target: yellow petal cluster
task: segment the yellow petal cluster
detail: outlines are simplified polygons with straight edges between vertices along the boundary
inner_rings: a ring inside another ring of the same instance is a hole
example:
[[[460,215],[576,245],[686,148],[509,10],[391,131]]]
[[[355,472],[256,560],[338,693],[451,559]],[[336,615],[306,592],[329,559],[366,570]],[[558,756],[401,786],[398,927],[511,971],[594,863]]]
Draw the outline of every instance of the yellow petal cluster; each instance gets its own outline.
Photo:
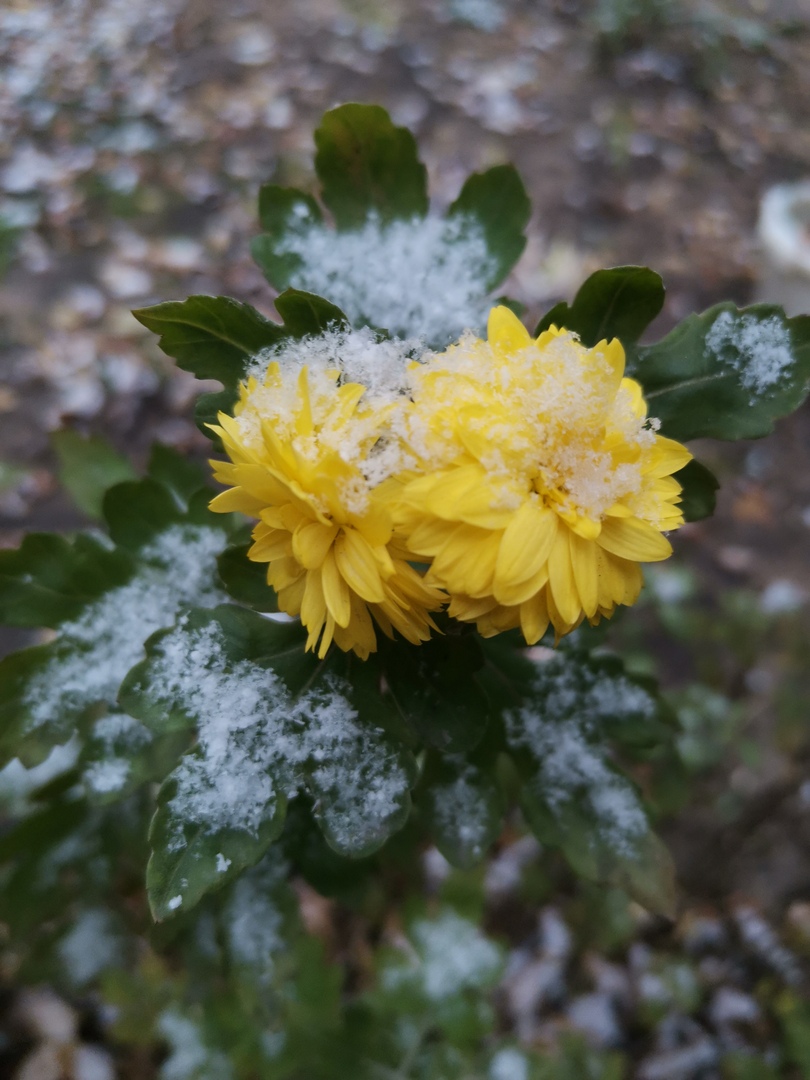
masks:
[[[474,624],[485,637],[519,626],[529,644],[539,640],[551,624],[559,638],[587,619],[593,622],[636,600],[642,584],[640,563],[667,559],[672,549],[664,534],[683,524],[677,473],[692,457],[683,446],[659,435],[648,415],[639,384],[624,375],[625,355],[617,339],[587,349],[573,333],[553,327],[533,339],[509,309],[499,306],[490,313],[487,341],[468,335],[445,351],[403,366],[386,394],[371,391],[372,374],[353,379],[337,366],[270,363],[264,374],[243,383],[234,417],[221,413],[216,427],[230,461],[213,463],[216,479],[229,488],[212,501],[212,510],[241,512],[258,519],[248,557],[268,564],[267,581],[277,592],[281,611],[300,616],[309,633],[307,646],[324,656],[332,642],[365,658],[376,649],[375,625],[390,637],[395,629],[414,644],[426,640],[435,627],[430,615],[447,603],[450,616]]]
[[[586,349],[575,335],[553,326],[534,340],[509,308],[497,307],[490,313],[487,341],[467,337],[414,371],[409,431],[420,468],[401,491],[396,519],[414,556],[430,563],[428,580],[448,592],[450,616],[474,623],[485,637],[519,626],[529,644],[540,640],[551,622],[559,638],[586,618],[592,622],[637,599],[643,581],[639,563],[667,559],[672,549],[663,533],[681,526],[680,485],[672,476],[692,458],[683,446],[659,435],[648,419],[640,385],[624,375],[625,355],[618,339]]]
[[[310,371],[305,365],[290,378],[274,361],[260,386],[254,377],[242,386],[234,418],[220,412],[214,431],[220,436],[230,462],[213,461],[215,478],[230,488],[211,501],[212,511],[238,511],[259,519],[248,554],[252,560],[268,564],[267,581],[277,592],[280,610],[300,617],[308,632],[307,647],[323,658],[332,642],[365,658],[376,649],[375,623],[390,637],[395,629],[413,644],[427,639],[434,625],[428,612],[440,609],[444,597],[409,565],[410,555],[394,535],[390,483],[369,484],[361,466],[379,441],[391,410],[362,407],[365,385],[349,382],[338,385],[339,371]]]

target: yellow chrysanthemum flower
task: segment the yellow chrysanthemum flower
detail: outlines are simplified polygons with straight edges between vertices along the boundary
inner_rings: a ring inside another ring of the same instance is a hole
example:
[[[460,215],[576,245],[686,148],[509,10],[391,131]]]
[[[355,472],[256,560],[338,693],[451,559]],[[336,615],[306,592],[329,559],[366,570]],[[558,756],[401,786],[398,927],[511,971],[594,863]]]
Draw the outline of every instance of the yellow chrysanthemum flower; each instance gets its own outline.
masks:
[[[586,618],[593,622],[636,600],[643,582],[639,563],[666,559],[672,548],[663,533],[681,526],[680,485],[672,476],[692,458],[683,445],[656,434],[656,422],[648,420],[640,386],[624,375],[625,355],[618,339],[586,349],[572,333],[553,327],[534,340],[510,310],[500,306],[490,313],[487,342],[469,336],[412,369],[413,405],[405,427],[420,470],[403,488],[397,516],[414,556],[431,561],[428,579],[450,594],[450,615],[474,623],[485,637],[519,625],[528,643],[538,642],[551,622],[560,637]]]
[[[280,610],[300,617],[309,632],[307,647],[323,657],[332,642],[365,658],[377,647],[372,617],[388,637],[396,629],[413,644],[428,639],[433,624],[428,612],[439,609],[444,598],[409,565],[407,551],[394,534],[391,500],[399,485],[371,462],[393,403],[376,408],[363,403],[366,387],[358,382],[339,383],[340,373],[334,369],[301,367],[283,370],[273,361],[261,383],[252,377],[242,386],[234,417],[220,412],[214,431],[220,436],[231,462],[212,461],[216,479],[230,488],[213,499],[210,509],[222,512],[239,511],[259,519],[248,555],[254,561],[268,563],[267,582],[277,591]]]

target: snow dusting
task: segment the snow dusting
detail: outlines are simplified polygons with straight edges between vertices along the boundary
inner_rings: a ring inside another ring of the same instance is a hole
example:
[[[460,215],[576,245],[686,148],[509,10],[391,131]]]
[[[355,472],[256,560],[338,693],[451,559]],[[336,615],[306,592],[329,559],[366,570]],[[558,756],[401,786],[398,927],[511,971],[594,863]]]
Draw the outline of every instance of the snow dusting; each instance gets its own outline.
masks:
[[[318,797],[320,818],[336,842],[351,848],[367,842],[369,832],[396,815],[408,788],[408,777],[396,755],[382,739],[380,730],[358,722],[357,712],[348,700],[349,685],[333,677],[295,698],[272,670],[247,660],[232,662],[226,655],[221,629],[214,623],[195,631],[181,624],[158,643],[149,676],[154,700],[178,704],[199,722],[197,751],[185,757],[173,775],[178,788],[169,805],[177,821],[177,850],[185,845],[181,822],[194,822],[212,833],[232,827],[256,835],[262,823],[274,815],[279,795],[294,796],[300,787],[306,785]]]
[[[483,989],[498,975],[501,965],[501,955],[496,945],[485,937],[476,925],[451,910],[446,910],[437,919],[416,921],[411,928],[410,935],[416,947],[418,955],[409,966],[388,968],[383,973],[383,985],[388,989],[394,989],[406,982],[411,983],[415,975],[424,994],[431,1001],[439,1002],[468,989]]]
[[[491,1060],[489,1070],[489,1080],[529,1080],[529,1063],[527,1057],[522,1052],[515,1048],[510,1047],[499,1050]]]
[[[75,985],[81,986],[93,980],[102,970],[121,964],[121,943],[113,928],[110,914],[103,909],[92,908],[82,912],[69,932],[63,937],[58,946],[58,954],[68,976]]]
[[[782,319],[775,315],[765,319],[750,315],[736,316],[729,311],[723,311],[718,316],[706,336],[706,347],[715,357],[739,373],[741,385],[752,393],[752,402],[778,386],[794,365],[790,333]]]
[[[113,712],[96,721],[88,743],[95,758],[86,767],[83,775],[84,781],[89,790],[99,796],[122,790],[131,774],[131,755],[136,754],[153,741],[153,735],[145,726],[131,716],[117,712]]]
[[[479,770],[460,759],[461,768],[455,777],[448,782],[435,784],[430,791],[434,819],[441,835],[453,838],[465,854],[475,860],[482,857],[491,838],[486,792],[482,788]]]
[[[630,855],[637,841],[648,829],[646,817],[632,788],[626,780],[611,769],[605,760],[606,750],[598,740],[604,722],[616,718],[653,718],[656,706],[650,695],[624,677],[595,672],[579,663],[576,656],[555,655],[539,667],[531,701],[504,714],[509,742],[514,747],[528,750],[536,763],[536,772],[531,784],[536,794],[558,818],[587,809],[594,818],[598,837],[614,850]]]
[[[373,214],[360,229],[342,232],[294,214],[274,246],[277,255],[296,255],[300,261],[290,278],[290,286],[321,295],[342,309],[353,325],[372,325],[400,337],[419,337],[436,346],[446,345],[465,330],[482,330],[490,306],[488,284],[495,270],[481,226],[474,217],[458,215],[448,220],[432,217],[383,223]]]
[[[170,1054],[161,1067],[159,1075],[160,1080],[204,1080],[232,1080],[233,1070],[225,1055],[218,1051],[210,1050],[205,1044],[200,1025],[185,1017],[175,1010],[171,1009],[163,1012],[158,1021],[158,1030],[170,1046]]]
[[[274,956],[285,948],[284,916],[277,902],[277,895],[286,885],[288,869],[284,861],[271,851],[260,863],[240,876],[235,885],[224,912],[226,938],[231,958],[236,964],[255,970],[260,982],[269,982],[274,970]]]
[[[62,625],[51,662],[28,684],[25,697],[31,730],[95,703],[115,704],[119,687],[126,673],[143,657],[143,641],[158,629],[172,625],[179,610],[186,605],[210,606],[228,599],[217,584],[215,557],[226,543],[226,535],[222,530],[179,524],[166,530],[141,551],[142,566],[130,582],[110,591],[88,606],[76,620]]]

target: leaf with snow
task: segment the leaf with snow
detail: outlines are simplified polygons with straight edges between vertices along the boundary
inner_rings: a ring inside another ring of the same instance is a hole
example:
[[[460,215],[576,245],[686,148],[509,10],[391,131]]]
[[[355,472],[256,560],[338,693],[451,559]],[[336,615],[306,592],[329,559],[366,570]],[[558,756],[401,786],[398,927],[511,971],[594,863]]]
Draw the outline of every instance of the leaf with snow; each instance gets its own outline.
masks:
[[[504,712],[506,739],[522,778],[521,803],[532,829],[543,843],[560,846],[576,871],[589,879],[617,884],[651,909],[669,914],[673,907],[674,881],[672,865],[667,851],[651,830],[635,786],[611,765],[606,737],[626,726],[629,742],[635,743],[646,722],[654,729],[658,708],[653,696],[618,671],[611,672],[580,653],[556,653],[538,666],[533,686],[521,706]]]
[[[431,755],[426,764],[420,803],[426,813],[427,821],[437,848],[453,865],[468,868],[481,861],[499,834],[505,809],[504,794],[491,771],[480,762],[462,755]]]
[[[147,865],[146,882],[150,905],[154,918],[159,921],[192,909],[206,893],[221,886],[258,861],[282,831],[286,798],[266,784],[261,816],[251,831],[226,825],[219,828],[209,822],[198,824],[188,820],[189,793],[193,792],[193,807],[199,807],[207,798],[213,802],[221,795],[200,753],[189,755],[162,786],[149,835],[152,854]],[[251,802],[254,810],[261,795],[256,791]],[[247,784],[254,778],[246,777]]]
[[[664,304],[665,290],[660,276],[650,269],[640,266],[623,266],[595,271],[580,288],[571,304],[561,302],[543,317],[535,332],[536,336],[553,325],[575,331],[586,346],[592,347],[605,339],[619,338],[626,350],[635,344],[645,329],[660,312]]]
[[[312,226],[320,226],[323,221],[323,215],[316,201],[311,195],[293,188],[286,188],[275,185],[264,185],[259,192],[259,221],[265,232],[254,238],[251,244],[251,252],[255,261],[272,285],[280,291],[293,284],[294,273],[302,266],[302,257],[293,251],[283,251],[283,240],[286,233],[301,234]]]
[[[232,526],[235,516],[214,514],[207,508],[215,492],[211,488],[198,489],[185,500],[181,500],[178,489],[172,489],[150,477],[139,480],[120,483],[108,490],[103,499],[103,513],[112,539],[119,547],[136,553],[172,527],[206,528],[224,543],[228,531]],[[182,551],[177,550],[178,565],[182,565],[184,558]]]
[[[323,201],[332,213],[339,228],[360,227],[374,211],[384,220],[423,217],[428,211],[427,173],[419,158],[414,136],[407,129],[394,126],[386,111],[380,106],[351,103],[326,111],[315,134],[315,169],[322,186]]]
[[[303,649],[304,633],[299,624],[274,623],[247,609],[223,606],[208,612],[190,612],[171,632],[155,636],[149,644],[148,659],[131,673],[121,693],[122,705],[153,728],[166,731],[197,724],[197,747],[183,758],[162,789],[152,831],[153,854],[148,879],[151,901],[157,918],[191,906],[206,892],[257,860],[281,828],[287,799],[303,788],[313,797],[315,815],[329,843],[338,851],[357,857],[376,849],[407,820],[416,768],[412,756],[386,736],[373,713],[367,719],[354,702],[351,686]],[[229,863],[223,873],[220,853]]]
[[[704,437],[724,439],[756,438],[770,433],[775,420],[795,410],[806,397],[810,386],[810,315],[788,319],[781,308],[763,303],[739,311],[732,303],[722,303],[699,315],[690,315],[660,342],[639,349],[632,374],[642,383],[650,414],[659,417],[665,435],[683,441]]]
[[[470,1030],[469,1019],[478,1018],[483,1002],[479,999],[482,992],[494,986],[502,970],[502,953],[500,948],[483,934],[478,926],[451,909],[445,907],[435,918],[416,918],[408,928],[408,950],[384,953],[379,978],[379,989],[372,999],[378,1006],[387,1007],[396,1013],[415,1013],[420,1008],[427,1009],[431,1024],[459,1034]]]
[[[332,211],[336,228],[326,222],[315,198],[303,192],[268,184],[260,192],[259,217],[266,232],[255,239],[251,248],[256,261],[275,288],[292,288],[328,298],[341,309],[353,327],[373,326],[402,338],[418,338],[434,347],[444,347],[467,330],[482,333],[492,302],[489,292],[506,277],[523,250],[530,205],[523,185],[513,166],[501,165],[470,177],[445,217],[429,214],[425,175],[410,132],[394,126],[380,107],[351,104],[326,113],[316,135],[316,170],[321,180],[323,201]]]
[[[96,803],[119,801],[148,781],[161,781],[173,768],[188,744],[188,736],[184,733],[174,733],[158,736],[133,717],[119,711],[113,710],[91,722],[80,752],[79,764],[84,789],[89,800]]]
[[[61,622],[57,640],[7,657],[0,665],[0,719],[5,720],[0,737],[0,762],[19,754],[28,765],[40,761],[54,746],[66,741],[74,731],[115,706],[122,679],[143,654],[144,641],[162,627],[173,625],[179,609],[194,604],[202,606],[224,599],[218,585],[215,560],[227,537],[224,531],[180,523],[170,526],[139,550],[137,563],[117,552],[129,572],[123,583],[113,577],[106,590],[84,604],[74,618]],[[99,564],[111,552],[99,545]]]

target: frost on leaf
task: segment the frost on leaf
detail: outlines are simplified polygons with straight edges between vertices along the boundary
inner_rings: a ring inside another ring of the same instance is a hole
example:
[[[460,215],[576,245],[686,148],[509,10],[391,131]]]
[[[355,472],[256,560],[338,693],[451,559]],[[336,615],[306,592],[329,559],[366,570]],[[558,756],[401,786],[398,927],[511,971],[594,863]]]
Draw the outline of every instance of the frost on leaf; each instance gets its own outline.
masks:
[[[238,966],[251,972],[260,984],[269,983],[273,977],[276,957],[286,950],[288,937],[285,921],[285,903],[289,889],[287,883],[288,867],[272,847],[262,861],[242,874],[235,884],[223,911],[225,941],[231,961]]]
[[[169,527],[141,552],[141,568],[128,583],[109,591],[87,607],[77,619],[62,625],[49,662],[29,683],[23,700],[29,717],[29,730],[77,715],[91,705],[115,706],[119,686],[130,668],[142,657],[144,640],[161,627],[170,626],[183,605],[210,606],[224,598],[216,583],[216,556],[227,541],[224,531],[187,525]]]
[[[178,708],[197,724],[198,742],[194,752],[186,756],[170,778],[168,801],[168,851],[180,854],[187,845],[187,829],[213,837],[231,830],[256,839],[263,828],[300,789],[307,789],[314,798],[315,812],[332,846],[351,854],[362,854],[376,846],[407,816],[410,775],[397,749],[388,743],[379,729],[361,721],[350,699],[351,687],[335,676],[326,676],[304,692],[294,696],[280,675],[264,664],[229,658],[223,629],[214,616],[206,625],[193,627],[184,622],[155,643],[147,669],[145,695],[156,706]],[[213,872],[224,873],[230,853],[222,849],[212,851]]]
[[[706,347],[714,356],[737,372],[741,385],[752,394],[752,401],[776,388],[790,372],[794,365],[790,333],[783,320],[775,315],[762,320],[751,314],[735,317],[730,311],[721,311],[706,336]]]
[[[600,669],[582,655],[560,653],[538,666],[532,686],[523,705],[503,713],[508,741],[524,777],[523,807],[539,839],[561,846],[578,872],[591,879],[612,881],[628,889],[637,900],[658,911],[671,910],[673,882],[671,862],[661,844],[650,830],[645,811],[633,784],[609,764],[609,734],[620,735],[623,726],[638,728],[656,724],[657,704],[649,693],[623,675]]]
[[[58,944],[57,951],[68,979],[76,986],[84,986],[106,969],[118,966],[122,963],[122,943],[114,928],[111,913],[101,908],[89,908],[80,914],[73,926]]]
[[[390,992],[406,986],[416,989],[428,1001],[438,1004],[468,990],[479,990],[487,988],[497,979],[501,965],[501,953],[497,946],[483,935],[477,926],[452,910],[445,910],[436,919],[420,919],[412,924],[409,935],[412,944],[410,959],[395,963],[385,969],[382,974],[382,986]]]
[[[163,1012],[158,1019],[157,1029],[169,1046],[169,1055],[163,1063],[159,1073],[160,1080],[216,1080],[232,1080],[233,1069],[224,1054],[207,1046],[200,1025],[173,1008]]]
[[[446,345],[465,330],[481,330],[490,305],[487,286],[494,269],[483,230],[475,218],[458,215],[449,220],[431,217],[382,223],[374,214],[358,229],[338,232],[305,216],[293,215],[275,246],[275,254],[298,257],[289,282],[295,288],[324,296],[344,311],[354,326],[370,324],[402,337],[418,337],[434,345]]]
[[[532,794],[545,806],[555,820],[562,821],[574,814],[583,815],[591,822],[591,843],[603,844],[620,853],[631,854],[639,837],[647,833],[647,819],[632,786],[607,764],[603,733],[606,723],[618,717],[625,722],[635,718],[654,720],[656,704],[648,693],[622,675],[609,674],[584,665],[576,655],[558,654],[538,666],[529,698],[520,708],[507,711],[504,716],[510,747],[525,752],[532,766],[528,785]]]

